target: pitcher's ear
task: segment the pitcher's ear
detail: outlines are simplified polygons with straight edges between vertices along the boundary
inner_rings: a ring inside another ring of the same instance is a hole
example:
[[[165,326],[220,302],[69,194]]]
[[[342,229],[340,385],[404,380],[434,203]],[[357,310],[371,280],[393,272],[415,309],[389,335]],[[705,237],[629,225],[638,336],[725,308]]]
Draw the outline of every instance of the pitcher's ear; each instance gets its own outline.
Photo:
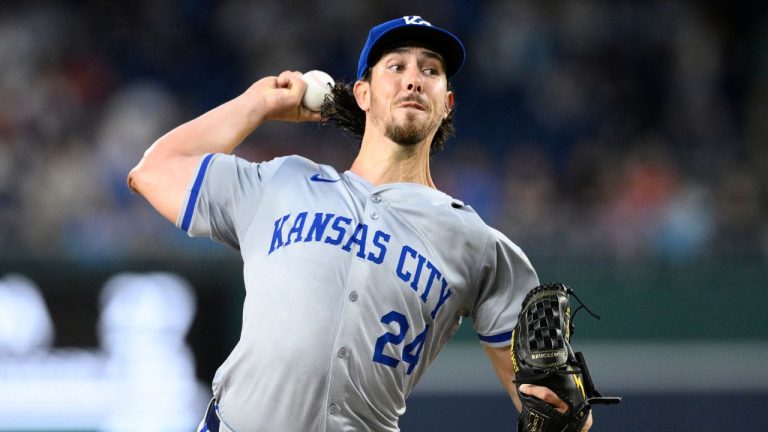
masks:
[[[452,110],[455,105],[455,97],[453,92],[452,91],[448,91],[445,103],[445,109],[444,118],[447,118],[450,114]]]
[[[370,109],[370,82],[362,80],[359,80],[355,82],[353,89],[354,96],[358,105],[360,109],[366,112]]]

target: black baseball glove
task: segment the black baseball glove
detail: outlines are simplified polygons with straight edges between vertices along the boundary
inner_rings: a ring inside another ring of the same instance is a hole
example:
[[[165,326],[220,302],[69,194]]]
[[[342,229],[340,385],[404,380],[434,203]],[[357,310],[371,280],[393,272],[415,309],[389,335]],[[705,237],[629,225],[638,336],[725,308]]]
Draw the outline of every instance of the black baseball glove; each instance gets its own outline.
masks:
[[[516,376],[516,388],[522,404],[522,412],[518,420],[517,432],[579,432],[584,427],[593,404],[613,404],[621,402],[619,397],[603,397],[594,387],[583,354],[573,351],[570,344],[573,328],[569,297],[575,293],[566,285],[557,283],[538,286],[529,293],[523,302],[523,307],[512,335],[511,355]],[[570,408],[564,415],[550,405],[535,397],[520,393],[519,388],[523,383],[547,387],[560,397]],[[581,306],[594,316],[579,300]]]

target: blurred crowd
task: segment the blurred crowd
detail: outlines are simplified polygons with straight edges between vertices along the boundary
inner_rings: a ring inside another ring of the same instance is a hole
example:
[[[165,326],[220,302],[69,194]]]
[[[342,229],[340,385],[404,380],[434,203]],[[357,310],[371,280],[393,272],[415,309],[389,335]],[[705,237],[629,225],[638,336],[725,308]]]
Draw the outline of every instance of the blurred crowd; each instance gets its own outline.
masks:
[[[2,1],[0,16],[0,257],[64,258],[82,260],[187,257],[231,253],[204,240],[188,240],[125,186],[125,176],[147,147],[167,130],[237,95],[258,78],[285,70],[325,69],[339,80],[353,80],[358,53],[371,26],[386,19],[413,13],[458,33],[467,44],[468,62],[452,84],[457,94],[456,135],[433,161],[433,175],[439,188],[471,205],[491,225],[499,228],[531,255],[584,256],[683,262],[706,257],[768,257],[768,15],[763,4],[683,1],[575,0],[415,1],[407,8],[386,2],[242,0],[45,1]],[[271,123],[250,138],[237,152],[252,160],[265,160],[281,154],[298,153],[345,170],[355,154],[356,142],[328,126]]]

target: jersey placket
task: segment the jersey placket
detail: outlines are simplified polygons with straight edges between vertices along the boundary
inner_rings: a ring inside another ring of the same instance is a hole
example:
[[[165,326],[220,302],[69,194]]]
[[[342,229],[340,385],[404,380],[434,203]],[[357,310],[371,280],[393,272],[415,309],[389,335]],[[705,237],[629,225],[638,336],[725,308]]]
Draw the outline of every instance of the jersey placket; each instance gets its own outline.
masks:
[[[365,359],[356,359],[361,353],[356,351],[351,341],[345,334],[348,318],[358,316],[359,312],[354,309],[364,297],[372,295],[363,284],[356,285],[355,281],[365,280],[365,276],[373,264],[365,259],[357,256],[357,250],[352,250],[350,254],[351,262],[348,271],[344,297],[335,340],[332,360],[329,377],[329,388],[327,402],[326,431],[344,430],[345,425],[350,409],[349,402],[359,404],[360,400],[354,402],[347,400],[352,396],[348,388],[350,361],[365,361]],[[382,199],[378,192],[369,193],[361,207],[360,223],[368,225],[369,235],[380,225],[381,213],[380,206]]]

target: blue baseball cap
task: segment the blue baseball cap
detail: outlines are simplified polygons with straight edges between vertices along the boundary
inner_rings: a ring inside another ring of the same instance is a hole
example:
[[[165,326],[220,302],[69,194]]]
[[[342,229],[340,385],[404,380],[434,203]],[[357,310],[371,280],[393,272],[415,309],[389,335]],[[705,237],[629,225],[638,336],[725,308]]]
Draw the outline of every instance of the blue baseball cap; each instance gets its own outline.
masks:
[[[446,74],[449,78],[459,71],[464,62],[465,56],[464,46],[458,37],[446,30],[437,27],[418,16],[405,16],[377,25],[371,29],[359,59],[357,71],[357,79],[362,79],[366,72],[381,56],[385,49],[395,47],[398,43],[409,42],[423,42],[428,47],[442,56],[446,66]]]

